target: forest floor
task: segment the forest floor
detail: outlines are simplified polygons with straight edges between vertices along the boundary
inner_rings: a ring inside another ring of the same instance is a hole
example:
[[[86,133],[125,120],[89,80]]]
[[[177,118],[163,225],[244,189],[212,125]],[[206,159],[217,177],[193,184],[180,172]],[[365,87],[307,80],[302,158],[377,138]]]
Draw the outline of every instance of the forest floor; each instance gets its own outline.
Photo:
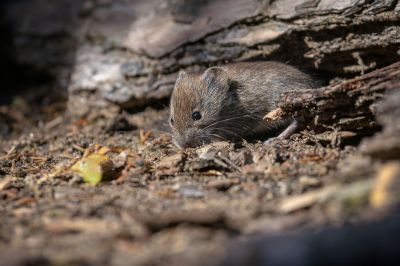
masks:
[[[56,102],[40,111],[58,115],[47,116],[44,123],[34,119],[27,109],[21,108],[23,102],[0,110],[0,117],[3,121],[2,130],[9,132],[0,145],[0,265],[130,265],[219,265],[235,241],[260,234],[285,234],[305,230],[317,230],[329,226],[337,227],[349,223],[365,223],[381,219],[387,215],[388,196],[380,176],[391,173],[393,165],[371,159],[359,152],[359,141],[345,143],[334,134],[323,137],[305,129],[286,140],[266,145],[261,143],[237,143],[219,142],[195,149],[179,150],[172,144],[170,136],[163,132],[168,111],[149,108],[137,114],[122,114],[110,118],[105,115],[92,120],[73,120],[61,111]],[[82,178],[83,164],[94,164],[93,168],[99,167],[101,181],[96,186]]]

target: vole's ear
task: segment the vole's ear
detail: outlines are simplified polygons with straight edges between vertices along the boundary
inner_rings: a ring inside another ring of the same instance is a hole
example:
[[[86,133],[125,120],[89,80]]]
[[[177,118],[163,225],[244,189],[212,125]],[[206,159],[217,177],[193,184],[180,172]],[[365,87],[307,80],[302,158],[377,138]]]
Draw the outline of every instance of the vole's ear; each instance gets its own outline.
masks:
[[[184,70],[180,70],[177,77],[176,82],[176,84],[184,79],[187,75],[187,74]]]
[[[213,87],[217,85],[217,87],[223,87],[228,88],[229,86],[229,77],[227,72],[224,68],[220,67],[213,67],[209,68],[204,72],[202,77],[206,84],[209,88]]]

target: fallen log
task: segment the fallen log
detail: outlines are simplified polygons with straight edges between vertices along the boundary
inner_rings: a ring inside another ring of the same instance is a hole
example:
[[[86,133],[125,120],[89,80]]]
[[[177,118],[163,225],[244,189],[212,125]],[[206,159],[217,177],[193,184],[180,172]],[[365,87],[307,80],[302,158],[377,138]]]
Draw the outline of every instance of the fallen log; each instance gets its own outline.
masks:
[[[391,65],[353,79],[348,80],[337,84],[324,87],[318,89],[302,91],[295,91],[284,94],[279,108],[272,111],[265,116],[265,119],[270,119],[275,120],[290,117],[303,117],[308,128],[317,132],[325,131],[328,129],[338,131],[347,131],[354,132],[358,135],[365,135],[377,131],[380,127],[375,118],[376,112],[376,103],[383,98],[385,94],[400,90],[400,61]]]

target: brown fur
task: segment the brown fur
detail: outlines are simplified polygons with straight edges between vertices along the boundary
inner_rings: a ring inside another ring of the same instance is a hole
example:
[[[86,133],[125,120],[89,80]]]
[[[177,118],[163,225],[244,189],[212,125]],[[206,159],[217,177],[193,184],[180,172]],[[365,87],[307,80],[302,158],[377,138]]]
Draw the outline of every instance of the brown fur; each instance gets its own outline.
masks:
[[[176,144],[180,147],[195,147],[218,139],[233,140],[253,137],[257,135],[271,133],[288,125],[288,121],[283,121],[271,123],[267,123],[262,119],[264,115],[276,107],[282,93],[294,90],[315,88],[316,84],[311,77],[290,66],[275,62],[258,62],[254,63],[240,63],[208,68],[204,73],[191,74],[180,72],[175,85],[171,100],[170,124]],[[202,116],[200,120],[194,121],[191,114],[196,111],[200,112]]]

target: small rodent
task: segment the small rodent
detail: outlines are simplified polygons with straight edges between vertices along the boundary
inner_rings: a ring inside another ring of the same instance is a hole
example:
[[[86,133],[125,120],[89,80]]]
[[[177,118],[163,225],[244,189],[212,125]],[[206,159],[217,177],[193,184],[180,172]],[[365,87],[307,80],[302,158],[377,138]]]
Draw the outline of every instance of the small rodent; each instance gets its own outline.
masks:
[[[256,136],[267,136],[273,133],[281,132],[278,138],[288,138],[298,127],[298,121],[294,119],[270,122],[263,121],[263,117],[270,111],[276,108],[281,94],[287,91],[315,88],[317,83],[308,75],[291,66],[276,62],[265,61],[259,62],[238,63],[209,68],[202,73],[187,73],[183,71],[179,72],[171,98],[170,109],[170,124],[175,144],[181,148],[196,147],[217,140],[233,140],[254,138]]]

